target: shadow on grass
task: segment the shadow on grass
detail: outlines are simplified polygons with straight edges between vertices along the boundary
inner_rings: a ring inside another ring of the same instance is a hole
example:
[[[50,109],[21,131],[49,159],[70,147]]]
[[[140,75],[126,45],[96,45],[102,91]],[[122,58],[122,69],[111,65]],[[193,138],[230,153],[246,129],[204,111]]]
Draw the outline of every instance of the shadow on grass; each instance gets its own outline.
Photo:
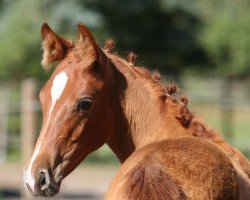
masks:
[[[83,192],[85,193],[67,193],[62,195],[62,197],[55,197],[50,199],[58,199],[75,200],[99,200],[103,199],[103,196],[100,194],[88,192]],[[21,195],[19,190],[15,189],[4,188],[0,188],[0,200],[15,199],[22,199],[22,195]],[[41,199],[40,197],[39,199]]]

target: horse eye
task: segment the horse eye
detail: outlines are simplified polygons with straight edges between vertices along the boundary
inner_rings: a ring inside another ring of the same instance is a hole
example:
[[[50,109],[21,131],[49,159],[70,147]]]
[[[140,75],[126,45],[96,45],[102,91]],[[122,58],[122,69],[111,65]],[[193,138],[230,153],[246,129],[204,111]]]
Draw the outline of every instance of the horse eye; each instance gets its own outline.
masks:
[[[93,101],[92,100],[88,98],[83,98],[85,99],[80,100],[80,102],[79,102],[77,107],[78,109],[78,111],[87,111],[92,105]]]

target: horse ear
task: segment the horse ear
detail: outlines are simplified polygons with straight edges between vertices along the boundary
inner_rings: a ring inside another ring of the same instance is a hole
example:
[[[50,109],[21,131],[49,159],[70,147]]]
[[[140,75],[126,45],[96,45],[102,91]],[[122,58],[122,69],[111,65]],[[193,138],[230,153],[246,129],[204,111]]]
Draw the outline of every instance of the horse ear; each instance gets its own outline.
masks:
[[[93,53],[93,57],[94,55],[97,60],[98,60],[100,56],[101,52],[101,50],[99,46],[97,44],[93,36],[90,31],[84,24],[80,23],[78,23],[78,31],[79,29],[78,38],[78,43],[80,46],[83,52]]]
[[[73,48],[74,46],[73,42],[69,41],[54,33],[47,23],[44,23],[41,28],[41,34],[43,41],[43,52],[42,67],[43,65],[44,69],[49,70],[50,68],[50,64],[55,61],[59,61],[63,59],[69,51],[69,50]]]

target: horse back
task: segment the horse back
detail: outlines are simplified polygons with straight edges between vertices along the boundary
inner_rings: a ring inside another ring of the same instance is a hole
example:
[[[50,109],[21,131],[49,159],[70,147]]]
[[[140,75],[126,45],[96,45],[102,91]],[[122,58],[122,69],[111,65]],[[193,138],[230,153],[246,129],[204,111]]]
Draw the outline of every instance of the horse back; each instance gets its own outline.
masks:
[[[122,166],[112,183],[106,196],[106,199],[152,200],[170,200],[193,199],[227,199],[227,200],[239,198],[237,175],[229,159],[221,150],[211,143],[206,141],[195,138],[180,138],[178,139],[171,139],[153,143],[138,150],[130,156]]]

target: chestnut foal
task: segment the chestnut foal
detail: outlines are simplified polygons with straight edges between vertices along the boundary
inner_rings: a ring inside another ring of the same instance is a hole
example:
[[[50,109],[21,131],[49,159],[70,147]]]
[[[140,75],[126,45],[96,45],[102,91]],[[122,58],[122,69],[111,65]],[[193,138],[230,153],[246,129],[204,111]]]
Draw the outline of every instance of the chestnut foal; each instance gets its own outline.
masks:
[[[229,145],[216,133],[210,130],[191,114],[187,108],[187,99],[182,97],[180,103],[171,96],[177,89],[173,86],[165,87],[159,82],[159,74],[151,75],[147,69],[133,66],[134,55],[130,54],[129,62],[110,52],[113,43],[109,41],[103,50],[99,47],[88,29],[82,24],[78,24],[79,36],[76,43],[67,40],[54,33],[47,24],[43,24],[41,31],[44,51],[42,64],[47,71],[51,63],[59,61],[58,65],[48,81],[42,89],[39,96],[43,112],[43,125],[33,155],[24,172],[24,184],[33,196],[52,196],[58,193],[61,181],[90,153],[107,143],[119,159],[123,163],[106,196],[107,199],[236,199],[243,198],[248,186],[250,174],[250,166],[248,161],[240,152]]]

